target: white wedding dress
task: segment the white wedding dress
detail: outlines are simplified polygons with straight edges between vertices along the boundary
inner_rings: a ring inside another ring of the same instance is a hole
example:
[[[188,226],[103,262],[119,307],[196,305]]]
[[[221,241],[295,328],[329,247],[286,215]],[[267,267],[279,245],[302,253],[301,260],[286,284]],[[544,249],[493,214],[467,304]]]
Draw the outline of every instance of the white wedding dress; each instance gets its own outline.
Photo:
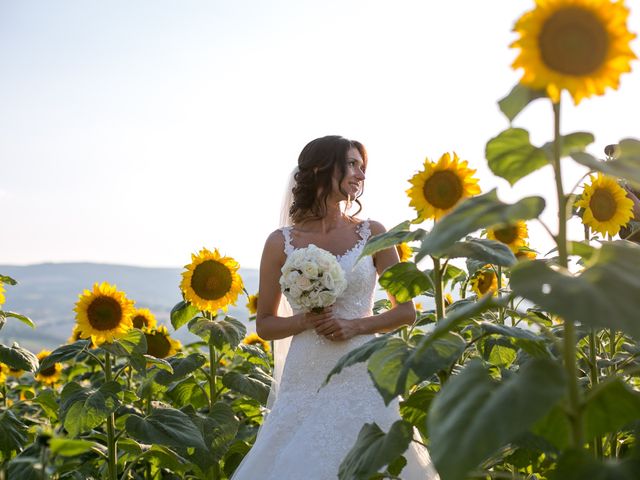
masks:
[[[400,419],[397,400],[386,406],[368,374],[366,363],[356,364],[333,376],[328,384],[320,388],[329,372],[343,355],[372,339],[375,335],[360,335],[343,342],[332,342],[319,335],[313,330],[308,330],[292,337],[276,399],[259,432],[254,445],[234,474],[232,480],[322,480],[337,479],[340,464],[355,443],[360,430],[365,423],[376,422],[385,433],[395,420]],[[358,227],[360,241],[344,254],[336,257],[346,273],[347,289],[334,305],[334,314],[346,319],[372,315],[376,277],[376,271],[370,255],[356,262],[370,233],[369,224],[365,219]],[[413,442],[404,454],[408,462],[400,475],[405,480],[435,480],[439,478],[424,447]],[[290,254],[294,249],[291,243],[290,228],[285,226],[282,230],[285,240],[285,254]]]

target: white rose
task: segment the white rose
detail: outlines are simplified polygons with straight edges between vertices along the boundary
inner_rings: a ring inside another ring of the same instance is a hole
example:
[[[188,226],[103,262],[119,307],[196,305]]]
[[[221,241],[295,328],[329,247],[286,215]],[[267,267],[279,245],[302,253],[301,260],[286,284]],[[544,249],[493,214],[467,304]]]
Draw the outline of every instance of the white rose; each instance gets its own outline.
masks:
[[[329,306],[335,303],[336,298],[334,294],[330,291],[323,291],[318,294],[318,306],[324,307]]]
[[[315,263],[311,261],[307,261],[302,265],[301,269],[304,276],[309,279],[314,279],[318,277],[318,267]]]
[[[332,290],[335,288],[335,282],[333,277],[329,272],[325,272],[321,278],[322,285],[327,289]]]
[[[297,279],[294,285],[298,288],[305,291],[308,290],[312,289],[312,284],[310,280],[306,277],[302,275],[300,275]]]

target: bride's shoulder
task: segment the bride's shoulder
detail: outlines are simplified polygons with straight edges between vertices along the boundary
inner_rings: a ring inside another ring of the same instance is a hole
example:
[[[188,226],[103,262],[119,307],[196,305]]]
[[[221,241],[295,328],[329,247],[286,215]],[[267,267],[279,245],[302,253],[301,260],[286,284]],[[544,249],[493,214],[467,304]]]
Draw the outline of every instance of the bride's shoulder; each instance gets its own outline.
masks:
[[[284,236],[283,227],[275,230],[269,234],[266,240],[266,245],[278,248],[283,248],[285,240]]]
[[[367,219],[360,222],[360,223],[364,223],[367,222],[372,235],[378,235],[386,232],[386,228],[383,225],[383,224],[377,221],[371,219]]]

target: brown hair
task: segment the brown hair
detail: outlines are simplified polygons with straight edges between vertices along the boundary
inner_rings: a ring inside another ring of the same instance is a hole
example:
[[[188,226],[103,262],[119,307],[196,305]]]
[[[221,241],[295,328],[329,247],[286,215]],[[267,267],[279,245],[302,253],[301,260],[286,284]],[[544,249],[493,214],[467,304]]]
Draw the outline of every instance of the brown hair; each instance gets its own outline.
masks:
[[[365,169],[367,165],[367,152],[360,142],[333,135],[319,138],[308,143],[301,152],[298,159],[298,171],[295,175],[295,185],[292,190],[293,196],[293,202],[289,211],[289,215],[293,223],[297,223],[304,219],[320,219],[326,215],[327,208],[326,201],[332,190],[332,181],[334,174],[338,173],[338,184],[341,192],[346,196],[346,192],[343,192],[340,185],[346,174],[347,154],[351,148],[356,148],[362,157]],[[354,201],[358,204],[358,210],[352,216],[360,212],[362,207],[357,197]],[[358,196],[363,195],[361,190]]]

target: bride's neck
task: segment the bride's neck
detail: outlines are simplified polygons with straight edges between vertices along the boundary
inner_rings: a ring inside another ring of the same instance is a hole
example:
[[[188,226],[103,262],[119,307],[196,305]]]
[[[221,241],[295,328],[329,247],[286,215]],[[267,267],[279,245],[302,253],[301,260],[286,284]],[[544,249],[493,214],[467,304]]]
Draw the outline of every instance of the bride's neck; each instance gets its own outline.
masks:
[[[344,226],[346,223],[350,223],[347,215],[345,215],[340,207],[340,203],[331,204],[327,205],[327,209],[325,215],[320,219],[307,222],[307,227],[320,233],[325,234],[331,231]]]

